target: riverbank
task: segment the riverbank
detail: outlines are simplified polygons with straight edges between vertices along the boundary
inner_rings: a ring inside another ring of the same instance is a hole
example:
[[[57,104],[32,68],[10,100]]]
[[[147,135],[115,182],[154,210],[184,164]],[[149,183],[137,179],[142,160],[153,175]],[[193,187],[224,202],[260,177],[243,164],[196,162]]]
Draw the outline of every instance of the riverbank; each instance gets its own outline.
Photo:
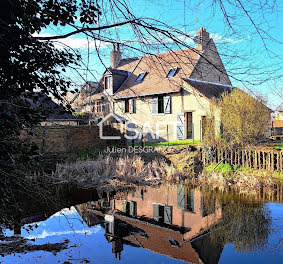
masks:
[[[276,190],[278,184],[282,182],[283,176],[283,172],[272,172],[260,170],[255,170],[247,168],[240,168],[226,164],[213,164],[204,168],[200,158],[201,157],[199,149],[194,146],[188,146],[186,147],[162,147],[136,153],[118,153],[116,152],[93,159],[77,160],[76,162],[63,164],[57,164],[56,168],[48,178],[56,184],[68,183],[76,186],[80,188],[94,188],[98,186],[108,188],[118,188],[139,185],[158,185],[162,183],[190,183],[203,185],[207,185],[213,188],[226,189],[232,189],[240,193],[252,193],[260,192],[263,188],[272,190]]]

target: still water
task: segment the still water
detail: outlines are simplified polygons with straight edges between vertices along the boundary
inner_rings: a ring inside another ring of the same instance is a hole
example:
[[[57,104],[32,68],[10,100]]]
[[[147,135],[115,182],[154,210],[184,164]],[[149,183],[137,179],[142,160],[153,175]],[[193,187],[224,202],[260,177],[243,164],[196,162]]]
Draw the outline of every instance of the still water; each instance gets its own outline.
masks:
[[[97,190],[74,190],[69,187],[63,187],[56,190],[56,196],[60,202],[51,205],[49,201],[22,197],[20,210],[18,210],[12,226],[2,229],[3,234],[0,238],[0,263],[144,263],[283,263],[283,211],[282,194],[273,194],[263,200],[264,193],[253,199],[227,192],[223,193],[198,187],[175,185],[163,185],[158,187],[141,187],[121,191],[101,192]]]

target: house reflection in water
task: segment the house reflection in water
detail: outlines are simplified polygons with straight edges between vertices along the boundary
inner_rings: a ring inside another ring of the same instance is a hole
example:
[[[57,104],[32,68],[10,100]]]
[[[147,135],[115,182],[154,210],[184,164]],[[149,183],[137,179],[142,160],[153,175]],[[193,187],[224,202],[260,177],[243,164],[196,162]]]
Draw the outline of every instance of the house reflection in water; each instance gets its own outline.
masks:
[[[85,222],[90,226],[95,225],[99,223],[105,230],[105,236],[108,241],[112,243],[112,251],[119,260],[125,244],[130,246],[145,248],[154,252],[187,262],[198,263],[217,263],[224,245],[215,245],[210,242],[209,233],[209,229],[218,223],[222,216],[221,206],[212,198],[205,199],[199,188],[194,189],[179,185],[177,186],[161,186],[160,188],[144,187],[140,187],[132,191],[125,193],[119,193],[112,198],[109,197],[104,199],[75,206]]]

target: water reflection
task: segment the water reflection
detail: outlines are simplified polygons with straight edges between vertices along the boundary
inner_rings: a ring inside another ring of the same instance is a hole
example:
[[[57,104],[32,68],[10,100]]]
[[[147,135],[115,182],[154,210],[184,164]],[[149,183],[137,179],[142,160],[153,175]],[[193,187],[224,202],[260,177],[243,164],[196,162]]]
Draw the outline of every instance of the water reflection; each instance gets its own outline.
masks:
[[[271,214],[270,206],[261,202],[249,200],[231,193],[222,193],[198,187],[179,185],[163,186],[156,188],[143,186],[124,191],[99,192],[95,190],[75,190],[67,186],[58,188],[55,196],[60,198],[62,208],[68,206],[75,205],[72,214],[78,213],[85,226],[84,231],[78,230],[73,230],[75,233],[98,237],[97,230],[103,230],[104,239],[98,240],[101,245],[111,245],[112,250],[105,246],[104,253],[96,251],[92,253],[98,263],[102,256],[112,254],[114,259],[119,262],[130,263],[130,248],[138,248],[149,252],[153,252],[159,256],[167,256],[171,259],[193,263],[218,263],[224,261],[228,251],[230,255],[242,257],[251,251],[250,256],[261,253],[262,260],[271,254],[268,250],[282,237],[283,224],[275,227],[277,234],[272,233],[274,229],[274,221]],[[26,206],[20,218],[18,213],[17,218],[13,225],[14,235],[20,235],[24,227],[34,222],[49,220],[51,215],[58,211],[58,207],[50,207],[34,206],[40,202],[35,200],[32,207],[38,210],[31,210],[31,206]],[[283,254],[271,252],[275,257],[272,261],[280,263]],[[73,227],[73,218],[69,218],[65,215],[68,220],[66,223]],[[283,207],[279,207],[281,214],[277,219],[283,220]],[[67,235],[72,233],[72,227],[69,231],[56,232]],[[33,236],[31,231],[28,238],[43,238],[43,236]],[[114,260],[107,262],[100,260],[105,263],[112,263]],[[99,225],[103,229],[96,229]],[[273,241],[270,245],[271,236]]]

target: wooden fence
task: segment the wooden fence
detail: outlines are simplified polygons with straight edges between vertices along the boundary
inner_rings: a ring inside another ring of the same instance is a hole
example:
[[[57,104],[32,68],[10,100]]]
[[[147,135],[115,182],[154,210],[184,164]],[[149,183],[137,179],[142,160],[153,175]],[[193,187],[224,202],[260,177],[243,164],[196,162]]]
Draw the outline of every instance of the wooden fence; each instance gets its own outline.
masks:
[[[202,160],[205,166],[220,162],[227,163],[241,167],[247,167],[257,169],[261,169],[271,171],[283,171],[283,151],[271,150],[261,150],[239,149],[210,149],[206,150],[202,150]]]

